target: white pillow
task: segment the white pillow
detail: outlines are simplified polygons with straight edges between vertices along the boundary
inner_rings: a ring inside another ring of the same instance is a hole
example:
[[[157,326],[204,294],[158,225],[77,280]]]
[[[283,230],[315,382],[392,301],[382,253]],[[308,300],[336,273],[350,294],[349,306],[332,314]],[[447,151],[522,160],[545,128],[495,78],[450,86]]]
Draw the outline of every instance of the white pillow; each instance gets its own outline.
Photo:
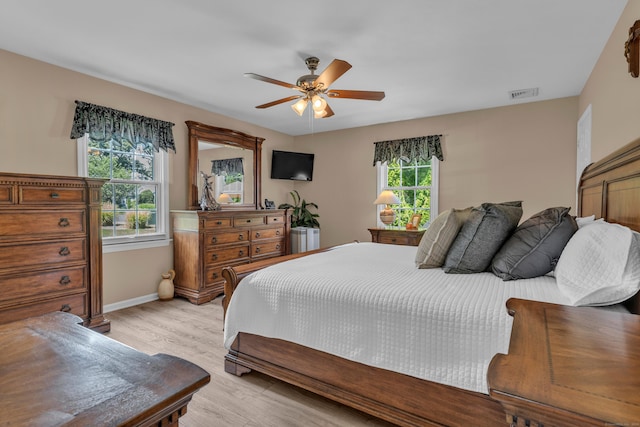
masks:
[[[607,305],[619,303],[635,295],[640,288],[640,235],[626,227],[602,221],[595,221],[577,230],[564,248],[554,272],[560,291],[568,297],[573,305]]]
[[[578,226],[580,228],[584,226],[592,224],[595,222],[601,222],[605,220],[603,218],[595,219],[595,215],[590,215],[592,216],[584,217],[576,217],[575,219]]]

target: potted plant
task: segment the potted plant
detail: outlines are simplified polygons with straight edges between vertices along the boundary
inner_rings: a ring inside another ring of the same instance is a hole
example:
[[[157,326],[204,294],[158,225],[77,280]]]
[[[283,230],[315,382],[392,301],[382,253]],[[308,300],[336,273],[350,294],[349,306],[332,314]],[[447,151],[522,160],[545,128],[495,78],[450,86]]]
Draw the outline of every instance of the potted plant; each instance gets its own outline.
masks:
[[[319,230],[320,226],[317,219],[319,215],[310,211],[309,208],[318,208],[317,204],[302,199],[297,191],[294,190],[290,193],[293,199],[294,204],[285,203],[278,206],[279,209],[291,209],[291,253],[298,253],[319,248]]]
[[[293,227],[298,227],[321,228],[317,219],[320,216],[316,213],[313,213],[308,209],[312,207],[318,209],[317,203],[308,202],[301,198],[297,190],[290,191],[294,204],[285,203],[278,206],[279,209],[291,209],[292,220],[291,225]]]

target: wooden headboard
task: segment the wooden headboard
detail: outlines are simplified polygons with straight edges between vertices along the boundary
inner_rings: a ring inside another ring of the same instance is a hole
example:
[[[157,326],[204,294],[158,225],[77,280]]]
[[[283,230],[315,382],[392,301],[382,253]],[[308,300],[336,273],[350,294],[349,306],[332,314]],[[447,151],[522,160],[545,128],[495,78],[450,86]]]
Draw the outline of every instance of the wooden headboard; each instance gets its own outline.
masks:
[[[640,138],[598,161],[586,167],[582,174],[578,191],[578,216],[588,216],[593,215],[597,218],[603,218],[608,222],[620,224],[640,232]],[[640,314],[640,296],[636,295],[627,304],[629,309],[636,314]]]

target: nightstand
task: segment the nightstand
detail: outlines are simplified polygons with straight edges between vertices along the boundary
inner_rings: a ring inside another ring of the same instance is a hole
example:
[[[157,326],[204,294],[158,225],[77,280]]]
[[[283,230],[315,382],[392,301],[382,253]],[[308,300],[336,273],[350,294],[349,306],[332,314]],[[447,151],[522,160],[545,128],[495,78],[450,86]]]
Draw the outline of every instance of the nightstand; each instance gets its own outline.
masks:
[[[420,230],[407,230],[403,228],[368,228],[371,234],[372,242],[379,243],[414,246],[418,246],[425,231],[424,229]]]
[[[498,354],[491,360],[487,377],[490,396],[501,403],[506,413],[506,421],[512,426],[576,427],[595,426],[639,426],[640,420],[640,316],[595,308],[567,306],[516,299],[509,299],[507,309],[514,319],[508,355]]]

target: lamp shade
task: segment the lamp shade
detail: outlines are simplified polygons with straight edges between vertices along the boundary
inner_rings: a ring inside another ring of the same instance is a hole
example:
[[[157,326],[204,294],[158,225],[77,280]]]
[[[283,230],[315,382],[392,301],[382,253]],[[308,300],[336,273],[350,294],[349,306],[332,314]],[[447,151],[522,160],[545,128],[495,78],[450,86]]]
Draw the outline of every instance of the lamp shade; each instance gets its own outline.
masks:
[[[291,106],[294,111],[300,116],[303,114],[307,106],[308,102],[307,98],[303,98],[301,99]]]
[[[400,201],[396,195],[390,190],[383,190],[379,195],[374,202],[374,204],[383,204],[387,205],[394,204],[400,204]]]
[[[219,195],[218,200],[219,203],[232,203],[233,200],[232,199],[228,194],[224,193],[223,193]]]

